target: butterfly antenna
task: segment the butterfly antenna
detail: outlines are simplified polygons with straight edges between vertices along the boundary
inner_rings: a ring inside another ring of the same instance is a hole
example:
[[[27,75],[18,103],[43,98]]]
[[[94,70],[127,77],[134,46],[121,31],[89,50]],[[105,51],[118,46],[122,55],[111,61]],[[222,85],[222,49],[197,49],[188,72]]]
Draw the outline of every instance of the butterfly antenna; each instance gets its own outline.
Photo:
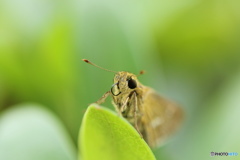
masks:
[[[109,70],[99,66],[93,63],[86,59],[82,59],[83,61],[96,67],[109,72],[118,73],[115,71]]]

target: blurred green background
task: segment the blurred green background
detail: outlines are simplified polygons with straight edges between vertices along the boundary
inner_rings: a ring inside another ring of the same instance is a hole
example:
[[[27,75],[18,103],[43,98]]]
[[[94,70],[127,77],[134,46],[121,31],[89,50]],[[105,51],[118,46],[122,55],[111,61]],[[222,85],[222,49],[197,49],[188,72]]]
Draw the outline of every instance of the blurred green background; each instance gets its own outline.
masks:
[[[74,155],[64,159],[76,159],[76,153],[78,133],[82,118],[88,104],[96,101],[111,87],[114,75],[84,63],[80,59],[85,58],[105,68],[117,71],[128,71],[136,74],[143,69],[147,73],[139,78],[142,83],[153,88],[163,95],[181,104],[186,113],[186,119],[181,131],[165,146],[154,151],[157,158],[170,160],[181,159],[213,159],[217,157],[210,157],[210,152],[240,152],[240,129],[239,125],[240,105],[240,6],[240,0],[223,1],[219,0],[198,1],[182,0],[143,1],[95,0],[68,1],[46,0],[0,0],[0,140],[7,140],[0,142],[0,153],[3,153],[6,146],[4,142],[22,147],[30,142],[32,136],[43,136],[41,125],[38,126],[41,131],[36,133],[29,129],[29,134],[22,144],[11,142],[12,138],[3,133],[11,133],[14,138],[19,136],[19,130],[24,130],[26,124],[20,122],[22,112],[14,111],[22,107],[17,104],[28,103],[34,103],[33,108],[38,108],[33,113],[38,113],[39,107],[43,114],[50,112],[50,117],[57,121],[63,133],[55,132],[63,135],[61,139],[70,145],[71,151],[65,155]],[[24,125],[17,131],[7,130],[4,125],[8,126],[10,122],[14,122],[13,126]],[[104,105],[114,110],[109,99]],[[11,144],[9,150],[13,149],[12,153],[17,152],[18,147],[12,148]],[[10,112],[14,112],[12,116],[6,116]],[[5,159],[4,154],[0,154]]]

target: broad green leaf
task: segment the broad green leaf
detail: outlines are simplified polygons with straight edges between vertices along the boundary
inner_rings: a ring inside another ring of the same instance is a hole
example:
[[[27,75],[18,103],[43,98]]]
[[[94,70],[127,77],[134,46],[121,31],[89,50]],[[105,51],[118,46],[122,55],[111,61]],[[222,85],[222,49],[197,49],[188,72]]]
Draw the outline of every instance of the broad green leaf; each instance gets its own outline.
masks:
[[[97,160],[101,159],[106,160],[156,160],[151,150],[146,143],[140,136],[136,130],[125,120],[117,115],[113,112],[105,108],[103,108],[93,103],[87,110],[84,116],[80,132],[80,136],[79,143],[80,148],[82,157],[85,160]]]
[[[74,145],[66,131],[62,125],[56,117],[47,110],[41,106],[33,104],[28,104],[22,105],[15,106],[8,110],[2,113],[0,117],[0,159],[3,160],[77,160],[77,153]]]

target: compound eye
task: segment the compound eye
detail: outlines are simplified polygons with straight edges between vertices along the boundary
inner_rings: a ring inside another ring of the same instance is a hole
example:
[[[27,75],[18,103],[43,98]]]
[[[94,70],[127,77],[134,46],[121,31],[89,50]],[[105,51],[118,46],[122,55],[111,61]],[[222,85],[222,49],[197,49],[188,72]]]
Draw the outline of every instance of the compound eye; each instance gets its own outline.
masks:
[[[133,89],[137,87],[137,84],[135,80],[131,79],[129,79],[128,82],[128,87],[131,89]]]

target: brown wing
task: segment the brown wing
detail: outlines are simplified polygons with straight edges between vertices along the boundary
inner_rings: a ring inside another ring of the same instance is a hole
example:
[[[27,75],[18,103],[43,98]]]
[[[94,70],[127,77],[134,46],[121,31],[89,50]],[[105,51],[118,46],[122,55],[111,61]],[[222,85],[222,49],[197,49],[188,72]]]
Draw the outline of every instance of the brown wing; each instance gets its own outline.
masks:
[[[162,145],[169,135],[170,135],[178,128],[182,121],[183,117],[183,112],[181,108],[179,106],[172,102],[162,97],[156,93],[153,89],[149,88],[147,88],[147,92],[143,95],[142,108],[141,107],[142,111],[143,114],[141,118],[141,122],[143,123],[143,137],[149,145],[151,147],[156,147]]]

